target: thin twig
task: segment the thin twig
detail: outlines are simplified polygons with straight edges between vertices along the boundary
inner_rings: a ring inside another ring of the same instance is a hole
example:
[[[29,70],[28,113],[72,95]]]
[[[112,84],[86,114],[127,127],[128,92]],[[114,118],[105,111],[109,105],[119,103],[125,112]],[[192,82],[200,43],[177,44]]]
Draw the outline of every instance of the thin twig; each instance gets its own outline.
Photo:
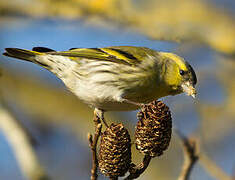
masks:
[[[27,137],[27,138],[32,146],[33,147],[37,147],[35,146],[39,145],[39,142],[33,135],[29,130],[22,122],[15,118],[14,118],[16,126],[18,126],[21,130],[22,128],[22,130]],[[1,104],[3,108],[7,110],[10,109],[11,109],[11,108],[8,103],[6,103],[4,99],[1,98]],[[16,117],[16,114],[15,113],[11,111],[11,113],[10,113],[12,117]]]
[[[145,154],[143,161],[144,162],[139,163],[141,164],[136,165],[133,163],[132,163],[130,168],[129,171],[130,172],[129,176],[124,179],[126,180],[130,180],[138,178],[146,169],[148,166],[152,158],[150,157],[152,156],[146,155]]]
[[[0,121],[0,128],[5,135],[11,146],[15,156],[23,173],[28,179],[33,180],[48,180],[49,178],[46,173],[44,169],[40,164],[38,159],[30,142],[29,136],[26,134],[24,130],[10,113],[8,110],[1,106],[0,109],[1,118]]]
[[[110,177],[110,180],[118,180],[118,177]]]
[[[93,120],[95,124],[95,130],[94,139],[93,136],[89,133],[88,135],[89,145],[91,149],[92,153],[92,163],[91,176],[91,180],[97,180],[98,175],[97,174],[98,164],[97,151],[96,153],[97,149],[97,146],[98,140],[101,134],[102,125],[101,122],[100,118],[98,116],[94,115],[94,120]]]
[[[183,143],[184,151],[184,155],[185,159],[181,174],[180,175],[178,179],[179,180],[188,180],[189,178],[189,176],[194,165],[197,161],[199,158],[199,161],[198,161],[211,176],[221,180],[232,180],[232,177],[231,177],[224,172],[221,168],[217,166],[215,162],[214,162],[204,153],[198,151],[199,147],[199,143],[197,141],[188,139],[184,136],[178,131],[176,131]]]
[[[177,132],[177,133],[181,140],[183,144],[184,156],[184,162],[179,178],[178,176],[178,180],[189,180],[190,175],[193,167],[197,161],[199,157],[198,152],[198,144],[195,140],[189,139],[179,132]]]
[[[220,167],[216,165],[216,163],[212,160],[204,153],[200,153],[199,156],[200,154],[200,159],[199,161],[200,165],[204,167],[204,168],[208,173],[209,174],[216,179],[223,180],[235,180],[235,178],[232,178],[232,175],[231,177],[223,171]]]
[[[233,174],[231,179],[234,180],[235,180],[235,168],[233,168]]]

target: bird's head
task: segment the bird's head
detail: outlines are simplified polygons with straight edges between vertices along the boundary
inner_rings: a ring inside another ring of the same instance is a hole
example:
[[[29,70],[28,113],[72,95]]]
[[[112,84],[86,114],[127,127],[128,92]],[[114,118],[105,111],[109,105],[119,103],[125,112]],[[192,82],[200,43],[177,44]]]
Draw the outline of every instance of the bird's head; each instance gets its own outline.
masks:
[[[163,60],[163,64],[162,68],[163,68],[162,76],[166,85],[167,87],[168,85],[169,94],[173,95],[178,94],[184,92],[188,95],[193,97],[194,99],[196,95],[196,91],[195,86],[197,82],[197,78],[195,72],[189,63],[187,62],[182,58],[172,53],[160,52],[160,56],[161,55]]]

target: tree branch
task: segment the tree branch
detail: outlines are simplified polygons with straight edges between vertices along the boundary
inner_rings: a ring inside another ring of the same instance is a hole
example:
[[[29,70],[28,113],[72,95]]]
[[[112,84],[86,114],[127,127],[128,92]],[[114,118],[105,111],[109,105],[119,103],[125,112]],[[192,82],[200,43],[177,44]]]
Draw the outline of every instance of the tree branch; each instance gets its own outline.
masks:
[[[99,138],[101,134],[102,126],[100,118],[95,114],[94,113],[94,118],[93,120],[95,124],[95,134],[93,139],[93,137],[89,132],[88,134],[89,146],[90,146],[92,153],[92,163],[91,176],[91,180],[96,180],[98,176],[97,174],[98,164],[97,151],[96,153],[97,149],[97,145]]]
[[[235,180],[235,177],[234,179],[224,172],[221,168],[217,166],[215,162],[210,159],[204,152],[204,154],[200,153],[200,158],[199,162],[204,168],[211,176],[217,178],[215,179],[224,180]]]
[[[27,135],[19,124],[15,119],[5,108],[1,107],[0,108],[1,119],[0,122],[0,127],[10,144],[21,169],[23,173],[28,179],[33,180],[47,180],[49,179],[44,170],[41,166],[33,149],[30,142],[29,136],[27,136]]]
[[[144,162],[139,163],[141,164],[136,165],[133,163],[132,163],[130,168],[129,171],[130,173],[128,177],[124,179],[126,180],[130,180],[138,178],[146,169],[148,166],[152,158],[150,157],[152,156],[146,155],[145,154],[143,161]]]
[[[181,140],[183,144],[184,158],[184,163],[181,172],[180,177],[179,175],[178,180],[189,180],[190,175],[193,167],[197,161],[199,157],[198,152],[198,144],[195,140],[191,139],[189,139],[182,134],[178,131],[177,133]]]

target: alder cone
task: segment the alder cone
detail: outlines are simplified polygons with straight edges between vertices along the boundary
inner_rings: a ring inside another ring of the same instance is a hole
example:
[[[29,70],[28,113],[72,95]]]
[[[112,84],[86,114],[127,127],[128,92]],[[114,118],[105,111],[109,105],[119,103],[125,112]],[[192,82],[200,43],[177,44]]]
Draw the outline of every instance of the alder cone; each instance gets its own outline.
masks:
[[[106,176],[111,177],[115,177],[124,176],[125,174],[128,170],[130,166],[131,160],[131,141],[130,136],[126,128],[125,128],[121,123],[116,125],[112,124],[106,129],[101,138],[101,142],[99,152],[99,168],[102,173]]]
[[[172,120],[170,111],[168,107],[161,101],[154,101],[142,107],[141,111],[137,113],[138,120],[135,131],[136,147],[140,152],[146,155],[153,157],[162,155],[164,150],[165,151],[168,147],[171,139],[172,129]]]

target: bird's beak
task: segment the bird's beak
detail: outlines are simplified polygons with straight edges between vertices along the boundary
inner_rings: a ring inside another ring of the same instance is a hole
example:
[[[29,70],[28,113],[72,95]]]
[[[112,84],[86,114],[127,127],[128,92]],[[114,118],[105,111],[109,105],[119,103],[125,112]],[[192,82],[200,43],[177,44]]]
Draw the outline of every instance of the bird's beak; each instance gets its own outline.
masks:
[[[193,97],[195,100],[196,96],[197,93],[195,88],[194,85],[193,86],[190,82],[186,81],[188,82],[183,83],[181,86],[183,90],[183,92],[184,92],[189,96]]]

